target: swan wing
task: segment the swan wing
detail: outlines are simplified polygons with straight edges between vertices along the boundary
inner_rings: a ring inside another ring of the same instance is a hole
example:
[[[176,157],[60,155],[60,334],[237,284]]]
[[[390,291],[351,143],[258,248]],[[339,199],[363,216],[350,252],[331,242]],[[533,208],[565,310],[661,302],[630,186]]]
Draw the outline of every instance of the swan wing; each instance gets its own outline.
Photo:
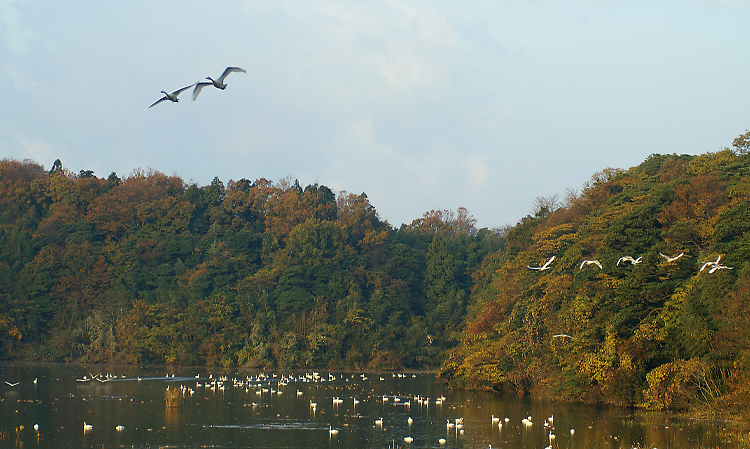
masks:
[[[555,258],[554,254],[542,267],[543,268],[547,268],[554,260]]]
[[[205,87],[214,84],[210,82],[199,82],[194,84],[195,87],[192,94],[192,101],[195,101],[197,97],[204,86]]]
[[[168,98],[166,95],[161,98],[153,103],[145,109],[144,110],[144,111],[164,101],[168,100]]]
[[[238,67],[227,67],[218,79],[217,81],[221,83],[223,83],[225,78],[231,73],[235,72],[246,73],[246,70]]]
[[[193,87],[197,83],[193,83],[193,84],[184,87],[174,91],[174,92],[171,93],[176,97],[177,96],[184,91],[189,89]]]

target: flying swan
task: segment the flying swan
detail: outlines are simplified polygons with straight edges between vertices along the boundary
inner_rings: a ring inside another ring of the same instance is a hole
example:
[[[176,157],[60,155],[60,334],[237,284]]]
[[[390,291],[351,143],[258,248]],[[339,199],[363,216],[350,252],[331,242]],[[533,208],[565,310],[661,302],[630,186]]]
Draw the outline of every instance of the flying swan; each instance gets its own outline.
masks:
[[[663,258],[668,262],[673,262],[680,258],[684,255],[684,252],[679,254],[679,255],[672,257],[666,255],[660,252],[659,251],[659,255]]]
[[[532,270],[542,271],[546,270],[550,268],[550,264],[554,261],[555,257],[556,256],[552,256],[549,260],[539,267],[534,267],[528,266],[526,267]]]
[[[578,270],[583,269],[584,266],[592,265],[592,264],[597,266],[601,269],[603,268],[601,264],[598,260],[583,260],[579,268],[580,269]]]
[[[698,271],[702,271],[706,268],[709,267],[714,268],[717,266],[719,266],[719,262],[722,256],[720,254],[716,260],[717,261],[708,261],[704,262],[700,270]]]
[[[630,262],[633,266],[642,262],[642,256],[641,256],[636,259],[630,256],[624,256],[619,259],[618,260],[616,265],[619,266],[621,262]]]
[[[144,111],[164,101],[178,102],[178,95],[184,91],[190,89],[196,84],[194,83],[190,85],[179,89],[171,93],[169,93],[163,90],[161,91],[164,95],[164,96],[149,106]]]
[[[201,81],[196,83],[193,92],[192,96],[192,100],[195,101],[203,87],[209,86],[213,86],[221,90],[225,90],[227,86],[224,82],[225,78],[230,74],[234,72],[246,73],[246,70],[238,67],[227,67],[218,79],[215,80],[210,77],[205,77],[210,81]]]

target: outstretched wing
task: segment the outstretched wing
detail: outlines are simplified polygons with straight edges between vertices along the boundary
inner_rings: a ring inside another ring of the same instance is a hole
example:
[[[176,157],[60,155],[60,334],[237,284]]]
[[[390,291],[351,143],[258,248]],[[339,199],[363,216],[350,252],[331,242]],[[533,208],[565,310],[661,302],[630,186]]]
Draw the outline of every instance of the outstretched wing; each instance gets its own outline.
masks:
[[[153,103],[145,109],[144,110],[144,111],[164,101],[168,100],[167,96],[164,96],[158,100],[157,101]]]
[[[176,96],[177,96],[184,91],[189,89],[193,87],[197,83],[194,83],[190,85],[179,89],[171,93]]]
[[[209,82],[199,82],[195,84],[195,87],[192,94],[192,101],[195,101],[197,97],[202,89],[202,88],[213,84]]]
[[[227,67],[222,74],[218,79],[219,82],[223,83],[225,78],[231,73],[235,72],[246,73],[246,70],[238,67]]]

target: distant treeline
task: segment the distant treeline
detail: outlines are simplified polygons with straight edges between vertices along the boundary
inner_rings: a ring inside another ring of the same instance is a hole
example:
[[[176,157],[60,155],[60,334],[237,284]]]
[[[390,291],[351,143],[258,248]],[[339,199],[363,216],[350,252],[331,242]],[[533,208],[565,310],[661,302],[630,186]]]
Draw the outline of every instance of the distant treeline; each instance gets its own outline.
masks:
[[[437,368],[444,359],[446,349],[455,346],[470,297],[472,277],[486,255],[499,249],[503,240],[496,232],[475,229],[475,221],[466,210],[432,212],[396,230],[380,219],[365,194],[335,194],[325,186],[284,181],[274,184],[264,179],[231,181],[226,186],[217,178],[208,186],[189,185],[178,177],[139,171],[121,179],[114,173],[102,180],[86,169],[76,173],[65,170],[58,159],[49,172],[36,162],[0,160],[0,359],[134,363],[152,363],[297,368]]]
[[[655,155],[628,171],[608,169],[594,175],[581,192],[569,191],[567,198],[539,198],[535,215],[527,216],[507,233],[503,248],[485,258],[474,278],[473,291],[461,344],[452,350],[439,375],[455,386],[546,395],[566,399],[640,406],[652,409],[732,410],[747,413],[750,402],[750,132],[734,140],[733,148],[699,156]],[[616,261],[625,256],[642,257],[638,264]],[[552,257],[556,257],[547,270],[532,270]],[[602,270],[593,264],[580,268],[583,260],[599,260]],[[703,265],[720,257],[721,269]]]
[[[631,170],[605,169],[567,197],[538,197],[529,216],[501,232],[477,228],[468,211],[432,211],[398,230],[380,219],[365,195],[335,194],[326,186],[244,179],[200,187],[157,172],[95,178],[89,170],[71,174],[57,161],[49,172],[35,162],[7,160],[0,162],[0,359],[183,364],[295,368],[439,368],[440,377],[455,387],[536,394],[575,400],[668,409],[747,411],[750,403],[750,136],[749,132],[734,140],[732,148],[701,155],[653,155]],[[720,257],[721,269],[700,268]],[[602,267],[580,265],[585,260],[597,260]],[[531,270],[551,259],[547,270]]]

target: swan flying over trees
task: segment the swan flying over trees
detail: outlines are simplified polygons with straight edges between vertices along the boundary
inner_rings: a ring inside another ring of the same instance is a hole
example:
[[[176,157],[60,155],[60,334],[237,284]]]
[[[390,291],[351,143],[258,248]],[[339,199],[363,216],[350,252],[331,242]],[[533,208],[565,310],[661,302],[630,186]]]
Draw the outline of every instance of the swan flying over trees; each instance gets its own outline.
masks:
[[[660,252],[659,251],[659,255],[663,258],[668,262],[673,262],[680,258],[684,255],[684,252],[683,252],[676,256],[672,257],[666,255]]]
[[[591,264],[595,265],[601,269],[603,269],[602,265],[601,264],[598,260],[583,260],[579,268],[579,270],[583,269],[585,267],[583,266],[593,265]]]
[[[550,268],[550,264],[554,261],[555,257],[556,256],[552,256],[549,260],[539,267],[534,267],[528,266],[526,267],[532,270],[542,271],[546,270]]]
[[[617,261],[616,265],[619,266],[621,262],[630,262],[633,266],[642,262],[642,256],[641,256],[636,259],[630,256],[623,256]]]

